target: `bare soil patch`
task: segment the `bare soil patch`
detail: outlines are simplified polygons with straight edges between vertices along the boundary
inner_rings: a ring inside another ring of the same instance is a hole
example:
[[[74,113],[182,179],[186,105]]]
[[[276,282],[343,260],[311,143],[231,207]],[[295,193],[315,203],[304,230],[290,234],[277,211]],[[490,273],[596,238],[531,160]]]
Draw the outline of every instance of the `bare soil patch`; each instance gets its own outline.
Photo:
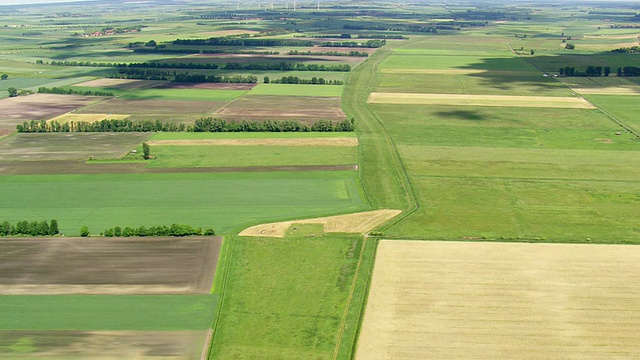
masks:
[[[208,294],[211,288],[222,240],[220,237],[152,238],[8,238],[0,240],[0,294]]]
[[[200,331],[189,330],[185,331],[0,331],[0,343],[5,346],[0,346],[0,357],[15,359],[54,359],[65,360],[97,358],[107,360],[136,359],[162,359],[199,360],[203,345],[206,341],[207,331]],[[32,351],[26,352],[20,351],[22,345],[29,343]]]
[[[640,324],[640,246],[447,242],[389,241],[379,243],[372,282],[355,359],[441,359],[464,358],[489,359],[535,359],[636,358],[640,352],[640,342],[636,340]]]
[[[103,97],[67,95],[47,94],[33,94],[33,95],[8,98],[0,100],[0,127],[14,130],[16,125],[20,124],[25,121],[36,120],[48,120],[52,118],[80,108],[89,104],[106,99]]]
[[[146,142],[150,145],[165,146],[255,146],[259,146],[263,145],[268,146],[358,146],[358,139],[354,137],[343,137],[341,138],[267,138],[245,139],[216,139],[182,140],[154,140]]]
[[[149,137],[150,133],[20,133],[0,142],[0,161],[14,161],[18,160],[25,161],[48,160],[87,160],[91,157],[98,158],[118,158],[124,156],[132,149]]]
[[[144,88],[152,87],[156,85],[164,83],[164,81],[146,80],[120,79],[105,78],[101,79],[98,79],[76,84],[74,86],[91,87],[98,87],[111,88],[123,90],[141,89]]]
[[[473,106],[519,107],[544,108],[566,108],[589,109],[595,109],[595,107],[583,98],[575,97],[559,97],[525,96],[489,95],[444,94],[393,93],[381,93],[375,92],[370,94],[368,101],[370,103],[397,104],[438,105]]]
[[[309,124],[322,119],[334,121],[341,121],[347,118],[340,106],[340,99],[337,97],[299,97],[277,96],[267,96],[253,95],[251,96],[244,96],[215,112],[214,116],[224,119],[233,120],[256,120],[260,121],[271,120],[297,120]]]
[[[352,214],[292,221],[264,224],[259,225],[248,228],[239,233],[240,236],[268,237],[284,237],[293,224],[323,224],[325,232],[342,233],[366,233],[379,226],[401,213],[401,210],[394,210],[386,209]]]
[[[183,83],[167,82],[155,88],[164,89],[203,89],[226,90],[250,90],[258,84],[244,83]]]

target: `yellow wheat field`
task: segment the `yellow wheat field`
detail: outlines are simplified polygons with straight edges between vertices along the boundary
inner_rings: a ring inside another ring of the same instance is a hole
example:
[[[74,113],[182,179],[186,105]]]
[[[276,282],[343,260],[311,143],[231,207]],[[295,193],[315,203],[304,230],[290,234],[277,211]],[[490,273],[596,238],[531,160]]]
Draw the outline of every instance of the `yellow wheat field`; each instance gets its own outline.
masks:
[[[384,93],[374,92],[369,95],[368,103],[393,104],[437,105],[474,106],[522,107],[543,108],[566,108],[589,109],[595,109],[595,107],[584,99],[577,97],[559,97],[525,96],[487,95],[444,94],[397,93]]]
[[[380,241],[372,282],[355,359],[612,359],[639,359],[640,353],[640,246],[446,242]]]
[[[240,236],[268,237],[284,237],[288,228],[295,224],[323,224],[325,232],[342,233],[366,233],[381,225],[401,213],[400,210],[385,209],[345,215],[307,219],[257,225],[246,229],[239,233]]]
[[[122,120],[127,118],[131,115],[125,114],[87,114],[67,113],[54,118],[48,121],[56,121],[61,124],[72,122],[81,122],[79,121],[87,122],[96,122],[101,121],[107,119],[113,119]]]

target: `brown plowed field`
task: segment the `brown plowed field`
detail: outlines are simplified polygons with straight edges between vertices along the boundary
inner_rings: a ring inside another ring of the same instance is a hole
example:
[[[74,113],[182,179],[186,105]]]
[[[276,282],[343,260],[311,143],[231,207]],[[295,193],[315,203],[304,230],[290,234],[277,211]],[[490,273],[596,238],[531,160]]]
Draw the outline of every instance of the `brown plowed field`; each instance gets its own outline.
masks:
[[[137,133],[132,132],[128,133],[19,133],[0,142],[0,161],[10,161],[23,160],[27,161],[40,160],[88,160],[90,156],[97,158],[118,158],[125,155],[149,137],[150,133]]]
[[[190,330],[186,331],[0,331],[0,358],[20,360],[25,359],[78,360],[90,359],[113,360],[135,359],[140,360],[166,359],[177,360],[199,360],[201,351],[207,336],[207,330],[201,330],[197,331]],[[28,344],[29,351],[21,351],[20,344]]]
[[[339,138],[267,138],[245,139],[202,139],[180,140],[153,140],[146,142],[150,145],[165,146],[346,146],[350,147],[359,145],[356,137],[341,137]]]
[[[104,78],[102,79],[98,79],[76,84],[73,86],[90,87],[101,87],[118,89],[123,90],[127,90],[147,88],[164,83],[165,81],[148,80],[118,79]]]
[[[0,239],[0,294],[184,294],[209,294],[214,276],[222,239],[217,237],[157,238],[12,238]]]
[[[218,101],[202,101],[180,100],[127,100],[116,98],[110,100],[101,102],[97,104],[83,108],[77,112],[86,114],[119,113],[130,114],[132,120],[150,120],[154,121],[158,119],[162,121],[177,122],[186,121],[194,121],[202,117],[211,116],[211,113],[223,106],[226,102]]]
[[[33,95],[8,98],[0,100],[0,127],[15,130],[15,126],[25,121],[38,120],[47,120],[106,98],[102,97],[69,95],[45,94],[33,94]],[[116,112],[111,110],[109,113]]]
[[[334,171],[357,170],[357,165],[308,165],[286,166],[260,166],[238,167],[202,167],[180,168],[145,168],[146,163],[128,163],[124,162],[120,163],[101,163],[97,162],[88,164],[84,161],[62,160],[51,160],[47,161],[0,161],[0,174],[7,175],[64,174],[119,174],[142,173],[199,173],[214,172],[218,173],[239,172],[262,172],[285,171]]]
[[[640,359],[640,276],[640,246],[446,242],[402,241],[381,241],[378,248],[372,282],[355,359],[612,359]]]
[[[340,100],[336,97],[295,97],[259,95],[245,96],[235,101],[215,112],[214,117],[231,120],[297,120],[309,124],[322,119],[326,120],[339,121],[346,119],[346,115],[342,111],[340,107]]]

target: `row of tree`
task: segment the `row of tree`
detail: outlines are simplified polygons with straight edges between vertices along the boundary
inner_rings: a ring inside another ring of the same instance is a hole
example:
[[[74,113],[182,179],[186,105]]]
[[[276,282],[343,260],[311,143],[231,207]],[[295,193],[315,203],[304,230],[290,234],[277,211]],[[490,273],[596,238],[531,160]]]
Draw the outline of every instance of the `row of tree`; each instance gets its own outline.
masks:
[[[120,227],[109,228],[102,233],[106,237],[158,237],[171,236],[175,237],[196,236],[215,236],[215,231],[210,228],[203,231],[201,228],[195,228],[191,226],[182,224],[172,224],[170,227],[166,226],[153,226],[148,228],[141,226],[137,228],[127,227],[122,228]]]
[[[286,62],[264,63],[248,63],[230,62],[224,65],[224,70],[262,70],[285,71],[322,71],[343,72],[347,72],[351,71],[351,66],[347,64],[336,64],[332,65],[316,64],[310,64]]]
[[[306,51],[290,50],[287,55],[302,55],[325,56],[337,56],[360,57],[368,57],[368,53],[364,52],[356,51],[345,52],[331,51],[324,51],[318,52]]]
[[[245,38],[219,37],[213,37],[215,38],[203,39],[178,39],[171,42],[175,45],[198,46],[207,45],[230,46],[246,46],[269,47],[290,46],[309,47],[314,45],[313,41],[305,40],[281,39],[267,39]]]
[[[54,120],[48,122],[44,120],[38,121],[33,120],[29,122],[24,122],[16,126],[17,132],[24,133],[71,132],[168,132],[183,132],[188,131],[188,127],[183,123],[172,123],[168,122],[164,123],[159,120],[154,121],[144,120],[135,123],[128,119],[106,119],[97,122],[73,121],[67,122],[62,124]]]
[[[46,220],[40,221],[19,221],[15,224],[12,224],[7,221],[0,222],[0,236],[15,236],[19,235],[30,236],[52,236],[59,233],[58,222],[54,218],[50,223]]]
[[[316,132],[349,132],[354,131],[355,123],[354,119],[348,120],[344,120],[335,124],[327,120],[319,120],[309,126],[298,121],[282,121],[268,120],[263,122],[255,121],[228,122],[226,120],[208,117],[196,120],[193,130],[195,132],[307,132],[311,131]]]
[[[632,46],[630,47],[624,47],[612,50],[611,51],[611,52],[624,53],[635,53],[640,52],[640,46]]]
[[[54,88],[39,87],[37,92],[43,94],[53,94],[72,95],[95,96],[114,96],[114,93],[110,92],[101,91],[85,90],[77,90],[70,88],[52,87]]]
[[[380,48],[386,44],[386,39],[372,39],[374,40],[369,40],[363,43],[362,42],[348,41],[322,42],[321,46],[326,47],[338,47],[361,48]]]
[[[354,119],[346,120],[336,123],[326,120],[320,120],[309,126],[298,121],[290,120],[283,121],[269,120],[263,122],[245,120],[238,122],[208,117],[197,120],[193,126],[180,123],[162,122],[158,119],[154,122],[146,120],[133,123],[130,119],[107,119],[95,122],[73,121],[61,124],[56,121],[47,122],[46,120],[25,122],[16,126],[17,132],[22,133],[75,132],[307,132],[311,131],[326,132],[349,132],[354,131]]]
[[[176,74],[173,81],[176,82],[199,83],[257,83],[258,79],[257,77],[252,75],[247,76],[237,75],[227,76],[213,75],[197,74],[179,73],[181,74]]]
[[[268,76],[264,76],[264,83],[285,84],[306,84],[329,85],[343,85],[343,81],[339,80],[325,80],[324,78],[320,78],[314,77],[310,79],[302,79],[296,76],[284,76],[279,79],[275,79],[271,80]]]
[[[583,71],[576,70],[575,67],[567,66],[559,69],[559,76],[576,77],[598,77],[602,76],[607,77],[611,74],[611,67],[593,66],[590,65]],[[619,77],[633,77],[640,76],[640,67],[630,66],[620,67],[616,69],[616,75]]]

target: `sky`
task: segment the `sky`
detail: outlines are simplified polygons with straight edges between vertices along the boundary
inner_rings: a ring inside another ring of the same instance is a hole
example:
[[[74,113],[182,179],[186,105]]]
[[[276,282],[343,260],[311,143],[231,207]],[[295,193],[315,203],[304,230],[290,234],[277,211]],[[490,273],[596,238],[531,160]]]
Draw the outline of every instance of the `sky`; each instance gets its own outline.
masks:
[[[80,0],[0,0],[0,5],[15,5],[26,4],[47,3],[57,3],[75,1],[82,1]]]

